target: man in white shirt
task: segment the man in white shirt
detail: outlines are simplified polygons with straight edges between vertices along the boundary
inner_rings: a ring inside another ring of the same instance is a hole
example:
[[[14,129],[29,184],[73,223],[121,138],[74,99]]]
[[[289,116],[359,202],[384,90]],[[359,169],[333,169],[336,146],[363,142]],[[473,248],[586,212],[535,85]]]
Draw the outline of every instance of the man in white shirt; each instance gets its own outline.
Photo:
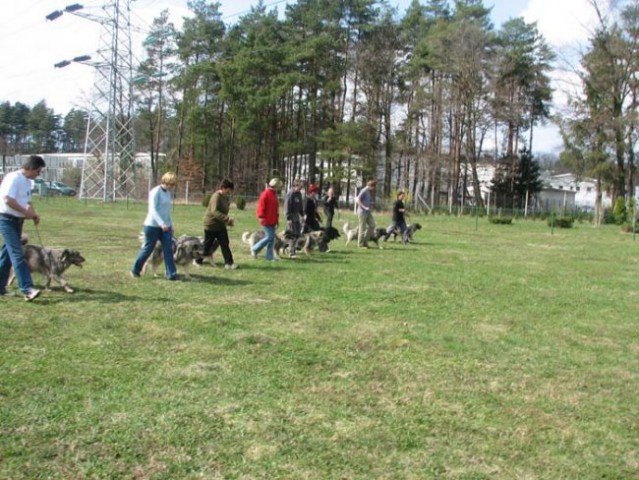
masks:
[[[22,293],[26,301],[31,301],[39,296],[40,290],[33,288],[32,278],[25,259],[23,247],[21,242],[22,228],[25,219],[32,219],[35,225],[39,225],[40,219],[31,202],[31,192],[34,179],[38,177],[45,164],[44,160],[41,156],[31,155],[25,162],[20,170],[7,174],[0,185],[0,233],[5,241],[0,251],[0,297],[7,294],[6,288],[12,265]]]

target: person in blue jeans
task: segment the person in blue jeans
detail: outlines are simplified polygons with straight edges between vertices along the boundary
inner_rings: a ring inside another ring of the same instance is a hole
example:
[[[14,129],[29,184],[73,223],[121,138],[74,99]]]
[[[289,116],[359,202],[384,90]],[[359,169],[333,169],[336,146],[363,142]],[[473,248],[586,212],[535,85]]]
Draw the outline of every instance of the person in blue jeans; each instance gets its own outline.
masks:
[[[269,261],[274,261],[278,260],[274,255],[273,246],[275,237],[276,229],[279,224],[279,206],[278,193],[282,187],[282,182],[277,178],[272,178],[259,197],[256,209],[256,215],[265,234],[264,238],[252,246],[251,253],[252,257],[256,259],[259,252],[266,247],[265,259]]]
[[[149,192],[148,207],[148,212],[144,222],[144,243],[140,250],[130,273],[133,278],[139,277],[145,263],[152,253],[157,241],[161,242],[165,267],[165,277],[169,280],[178,280],[177,272],[173,257],[173,226],[170,215],[172,203],[172,195],[170,189],[176,185],[177,181],[176,174],[168,172],[161,177],[161,183]]]
[[[35,225],[39,225],[40,219],[31,202],[31,193],[34,179],[38,177],[45,164],[44,159],[37,155],[31,155],[23,164],[21,170],[7,174],[0,185],[0,233],[5,241],[0,251],[0,296],[7,295],[6,288],[8,281],[12,265],[21,291],[26,301],[31,301],[39,296],[40,290],[33,288],[32,278],[25,259],[21,238],[24,219],[32,219]]]

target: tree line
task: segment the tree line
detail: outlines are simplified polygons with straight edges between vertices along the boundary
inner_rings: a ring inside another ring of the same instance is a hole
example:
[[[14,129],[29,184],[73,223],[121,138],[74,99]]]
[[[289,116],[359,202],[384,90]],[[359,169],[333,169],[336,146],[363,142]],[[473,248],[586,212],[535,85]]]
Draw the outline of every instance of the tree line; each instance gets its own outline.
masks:
[[[563,161],[579,167],[579,174],[594,176],[623,199],[631,190],[634,168],[636,65],[637,2],[630,2],[609,18],[598,9],[600,24],[579,69],[585,92],[572,102],[572,114],[551,119],[552,92],[550,75],[557,57],[535,24],[514,17],[496,29],[490,20],[490,11],[481,0],[414,0],[402,16],[383,0],[299,0],[280,15],[260,3],[231,26],[223,22],[219,4],[202,0],[189,0],[190,15],[178,29],[164,10],[153,20],[136,77],[136,136],[138,150],[151,152],[153,174],[170,167],[195,181],[203,191],[224,177],[231,177],[242,191],[257,192],[274,173],[351,191],[351,182],[376,176],[385,195],[402,188],[428,205],[483,205],[477,166],[488,158],[497,168],[492,188],[500,205],[518,208],[540,189],[538,164],[532,154],[535,128],[547,121],[559,122],[567,146]],[[4,147],[22,151],[82,151],[86,112],[72,110],[62,120],[41,103],[30,110],[21,104],[0,104],[0,132]]]

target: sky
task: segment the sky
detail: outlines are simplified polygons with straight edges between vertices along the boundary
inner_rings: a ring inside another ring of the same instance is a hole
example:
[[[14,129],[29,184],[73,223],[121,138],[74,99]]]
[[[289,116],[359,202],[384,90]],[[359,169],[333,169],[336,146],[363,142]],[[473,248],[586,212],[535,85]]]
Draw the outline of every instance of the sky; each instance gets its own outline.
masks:
[[[103,18],[102,5],[109,2],[102,0],[2,0],[0,20],[0,101],[19,102],[32,106],[44,99],[53,112],[64,115],[72,108],[85,108],[91,95],[96,72],[90,66],[74,63],[64,68],[54,68],[54,64],[83,55],[94,55],[99,46],[101,25],[90,17]],[[526,22],[537,22],[538,28],[550,45],[558,51],[561,58],[568,56],[586,42],[594,20],[594,14],[588,0],[484,0],[484,5],[492,10],[491,18],[497,28],[507,19],[522,16]],[[141,31],[147,30],[156,16],[164,9],[168,9],[172,20],[179,29],[183,17],[189,15],[187,0],[133,0],[131,22]],[[546,127],[535,131],[534,152],[559,153],[561,141],[555,127]],[[218,0],[221,5],[222,20],[230,25],[257,4],[257,0]],[[562,68],[552,74],[556,91],[555,110],[561,109],[566,97],[564,92],[571,84]],[[83,17],[67,13],[52,21],[46,19],[47,14],[75,3],[83,5]],[[281,13],[291,0],[263,0],[267,9],[277,8]],[[389,4],[397,8],[400,14],[404,13],[411,0],[388,0]],[[137,33],[133,45],[141,43],[144,33]]]

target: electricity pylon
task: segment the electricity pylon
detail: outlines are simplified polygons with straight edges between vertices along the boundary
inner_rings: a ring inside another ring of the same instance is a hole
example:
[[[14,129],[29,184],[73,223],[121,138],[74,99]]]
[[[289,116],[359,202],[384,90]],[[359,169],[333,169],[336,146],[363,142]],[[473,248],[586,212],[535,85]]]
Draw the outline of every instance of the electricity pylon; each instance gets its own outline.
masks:
[[[96,68],[96,79],[90,107],[88,112],[80,195],[80,199],[98,199],[109,201],[126,198],[134,188],[135,158],[135,144],[133,122],[133,95],[132,91],[133,61],[131,41],[130,4],[132,0],[115,0],[103,7],[105,14],[100,20],[101,30],[98,58],[90,64]]]

